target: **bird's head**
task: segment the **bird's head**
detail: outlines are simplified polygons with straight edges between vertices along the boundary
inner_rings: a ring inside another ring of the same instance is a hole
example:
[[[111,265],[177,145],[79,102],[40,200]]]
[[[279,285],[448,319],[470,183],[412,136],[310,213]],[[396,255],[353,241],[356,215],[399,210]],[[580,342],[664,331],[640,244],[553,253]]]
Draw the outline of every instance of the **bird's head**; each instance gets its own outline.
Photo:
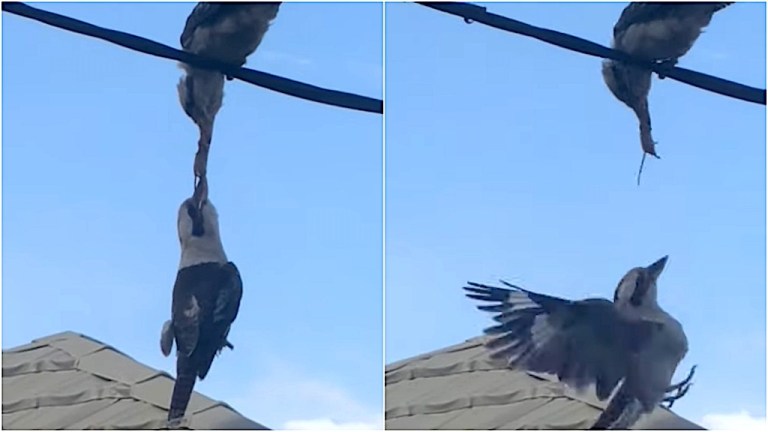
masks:
[[[179,208],[177,226],[179,238],[181,245],[181,258],[180,269],[201,263],[212,262],[226,262],[227,258],[222,245],[219,232],[218,215],[214,206],[206,197],[198,207],[193,196],[185,200]]]
[[[202,201],[198,207],[196,200],[192,197],[185,200],[179,208],[177,228],[179,237],[182,245],[191,238],[197,238],[212,237],[219,238],[218,214],[214,206],[207,198]]]
[[[657,296],[657,280],[663,270],[668,259],[667,255],[646,267],[636,267],[627,272],[620,282],[616,289],[614,296],[614,302],[633,307],[638,307],[649,304],[655,304]]]

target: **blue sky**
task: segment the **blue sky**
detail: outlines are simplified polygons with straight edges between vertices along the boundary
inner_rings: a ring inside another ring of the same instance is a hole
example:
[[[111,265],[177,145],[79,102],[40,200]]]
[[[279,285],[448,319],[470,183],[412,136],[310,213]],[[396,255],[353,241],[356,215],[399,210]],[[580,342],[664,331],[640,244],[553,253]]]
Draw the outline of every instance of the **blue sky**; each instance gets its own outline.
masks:
[[[502,277],[528,288],[568,298],[609,296],[626,270],[669,254],[670,260],[659,282],[659,298],[662,306],[681,321],[688,335],[691,348],[678,373],[681,379],[692,364],[699,364],[694,388],[674,409],[691,420],[713,425],[765,416],[765,261],[765,107],[723,97],[669,79],[654,81],[650,101],[654,135],[662,160],[647,160],[640,188],[635,179],[641,156],[637,122],[632,112],[613,97],[602,82],[599,59],[571,52],[531,39],[475,24],[414,4],[388,4],[386,16],[387,68],[386,361],[391,362],[455,344],[480,334],[490,321],[460,290],[466,280],[491,283]],[[684,67],[765,88],[765,4],[736,4],[717,14],[708,30],[680,63]],[[570,33],[608,45],[613,25],[626,3],[606,4],[488,4],[489,10],[529,23]]]
[[[175,372],[175,360],[162,357],[157,343],[162,322],[169,317],[171,292],[180,255],[175,223],[177,207],[192,191],[192,165],[198,131],[179,106],[175,87],[182,73],[175,63],[3,13],[3,278],[3,349],[69,329],[106,342],[151,367]],[[382,116],[315,104],[235,81],[226,84],[224,105],[217,118],[208,169],[212,200],[219,210],[224,247],[243,275],[245,295],[230,337],[237,349],[218,357],[207,379],[196,387],[209,396],[226,401],[251,418],[272,427],[345,424],[375,425],[381,417],[382,391],[382,203]],[[378,4],[285,4],[257,53],[248,60],[251,67],[321,86],[382,98],[382,6]],[[37,4],[42,8],[176,46],[191,4],[117,4]]]

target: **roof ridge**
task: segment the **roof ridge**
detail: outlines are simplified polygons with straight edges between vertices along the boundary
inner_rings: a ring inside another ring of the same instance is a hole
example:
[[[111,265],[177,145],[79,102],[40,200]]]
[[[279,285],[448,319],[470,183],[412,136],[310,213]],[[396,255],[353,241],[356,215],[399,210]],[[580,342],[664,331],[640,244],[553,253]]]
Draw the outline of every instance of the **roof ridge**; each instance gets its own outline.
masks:
[[[385,366],[385,373],[395,371],[415,361],[426,360],[435,356],[446,353],[457,352],[474,348],[482,344],[482,340],[486,337],[482,336],[479,336],[468,339],[461,343],[456,344],[442,349],[436,350],[423,354],[411,357],[391,363]]]
[[[3,350],[3,427],[14,429],[62,429],[75,425],[75,429],[164,428],[168,408],[167,402],[173,385],[173,377],[167,372],[144,363],[110,345],[89,336],[71,331],[66,331],[35,339],[31,343]],[[265,426],[246,417],[224,401],[212,399],[197,390],[188,410],[190,428],[207,429],[265,429]]]

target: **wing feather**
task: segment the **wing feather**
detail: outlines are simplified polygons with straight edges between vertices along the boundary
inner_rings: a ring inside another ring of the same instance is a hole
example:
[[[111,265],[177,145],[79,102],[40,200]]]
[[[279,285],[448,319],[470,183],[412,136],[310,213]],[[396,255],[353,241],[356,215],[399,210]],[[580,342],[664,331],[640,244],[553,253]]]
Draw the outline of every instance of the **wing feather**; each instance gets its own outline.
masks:
[[[218,2],[199,2],[193,9],[186,21],[180,40],[181,46],[187,50],[191,49],[191,44],[194,33],[201,26],[209,25],[217,20],[222,12],[223,11],[222,4]]]
[[[692,13],[703,13],[712,14],[732,4],[734,2],[631,2],[622,12],[613,30],[614,38],[618,37],[627,30],[631,25],[644,24],[654,21],[662,20],[670,18],[684,18]]]
[[[490,306],[479,306],[480,309],[499,313],[493,319],[501,324],[487,328],[485,332],[493,337],[486,343],[492,358],[506,361],[510,367],[556,374],[562,382],[579,389],[592,383],[596,385],[597,395],[601,400],[607,398],[627,372],[630,358],[649,338],[654,326],[644,322],[630,322],[620,316],[611,302],[605,299],[591,299],[579,301],[572,301],[536,293],[505,283],[510,289],[501,288],[470,282],[465,288],[470,298],[496,303]]]
[[[181,287],[177,290],[175,286],[174,291],[174,303],[172,320],[173,332],[177,346],[177,350],[181,355],[189,356],[194,352],[198,345],[200,334],[200,325],[202,320],[200,303],[194,293]],[[179,278],[177,278],[177,286],[179,286]]]

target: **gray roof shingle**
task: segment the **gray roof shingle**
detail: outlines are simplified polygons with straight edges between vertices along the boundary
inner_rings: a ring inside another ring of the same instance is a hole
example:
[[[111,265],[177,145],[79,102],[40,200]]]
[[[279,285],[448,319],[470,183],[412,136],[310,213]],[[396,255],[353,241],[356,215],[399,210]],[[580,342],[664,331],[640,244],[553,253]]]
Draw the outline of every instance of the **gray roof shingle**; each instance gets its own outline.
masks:
[[[65,332],[35,340],[29,344],[6,350],[2,354],[2,429],[164,429],[173,380],[168,374],[148,367],[107,345],[86,336],[71,332]],[[182,427],[192,429],[267,429],[261,425],[246,418],[224,403],[215,401],[194,391]]]
[[[606,404],[594,397],[594,389],[581,394],[567,388],[550,375],[512,370],[491,362],[483,345],[483,338],[473,338],[464,343],[388,365],[385,378],[386,400],[385,429],[584,429],[590,427]],[[642,417],[633,429],[704,429],[664,408],[659,407],[650,414]]]

